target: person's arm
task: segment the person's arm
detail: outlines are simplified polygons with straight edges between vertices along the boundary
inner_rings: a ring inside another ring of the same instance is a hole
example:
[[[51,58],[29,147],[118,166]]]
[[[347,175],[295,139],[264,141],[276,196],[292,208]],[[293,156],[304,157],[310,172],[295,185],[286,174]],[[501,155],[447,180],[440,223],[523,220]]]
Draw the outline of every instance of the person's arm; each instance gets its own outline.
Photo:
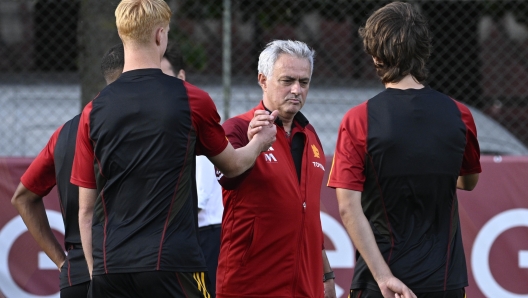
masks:
[[[457,188],[462,190],[466,190],[470,191],[474,189],[478,182],[479,178],[479,174],[477,173],[475,174],[470,174],[462,176],[459,176],[457,182]]]
[[[79,187],[79,226],[82,246],[86,261],[88,266],[90,277],[92,276],[93,267],[92,244],[92,228],[93,214],[95,202],[97,197],[97,193],[96,189],[85,188],[83,187]]]
[[[20,182],[11,200],[11,202],[18,211],[29,231],[40,247],[55,264],[60,271],[63,264],[66,258],[65,252],[55,237],[51,229],[46,213],[42,198],[28,189]]]
[[[480,172],[482,171],[480,163],[480,148],[477,136],[477,129],[472,114],[468,107],[458,101],[454,100],[455,103],[459,109],[462,121],[463,121],[466,127],[466,144],[465,146],[461,169],[458,177],[456,186],[458,189],[470,191],[474,189],[478,182]]]
[[[385,298],[403,297],[406,298],[416,298],[413,292],[402,282],[393,275],[389,267],[385,261],[376,243],[372,230],[368,221],[363,212],[361,204],[361,192],[341,188],[337,188],[336,191],[341,219],[351,238],[356,248],[364,259]]]
[[[220,170],[225,177],[230,178],[235,177],[240,175],[253,166],[253,165],[260,153],[267,150],[272,145],[276,138],[276,126],[272,123],[278,114],[278,111],[275,111],[270,115],[273,120],[270,125],[262,126],[259,132],[254,135],[251,141],[246,146],[236,149],[229,143],[225,149],[219,154],[209,158],[214,165]]]
[[[323,276],[327,275],[328,276],[324,282],[323,280],[324,286],[324,298],[336,298],[335,285],[335,278],[329,262],[326,254],[326,250],[324,248],[322,251],[323,272]]]

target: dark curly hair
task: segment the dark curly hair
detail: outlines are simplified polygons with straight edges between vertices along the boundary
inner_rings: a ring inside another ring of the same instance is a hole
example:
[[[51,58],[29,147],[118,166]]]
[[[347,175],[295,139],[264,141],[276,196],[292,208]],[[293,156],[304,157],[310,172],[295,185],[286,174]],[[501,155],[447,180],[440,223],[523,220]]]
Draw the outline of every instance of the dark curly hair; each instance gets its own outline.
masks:
[[[376,70],[378,75],[384,84],[398,82],[410,73],[418,83],[422,83],[427,79],[429,72],[426,65],[430,56],[431,50],[431,38],[426,19],[409,3],[397,2],[393,2],[375,11],[368,19],[365,26],[359,29],[359,33],[363,40],[364,48],[367,53],[379,61],[375,64]]]

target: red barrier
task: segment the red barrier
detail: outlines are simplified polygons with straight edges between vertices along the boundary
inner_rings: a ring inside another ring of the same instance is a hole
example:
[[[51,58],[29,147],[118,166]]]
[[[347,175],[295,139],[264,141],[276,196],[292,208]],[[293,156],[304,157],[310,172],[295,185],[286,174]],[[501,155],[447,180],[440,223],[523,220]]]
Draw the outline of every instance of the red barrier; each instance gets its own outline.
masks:
[[[499,157],[483,156],[481,160],[483,169],[478,186],[471,192],[459,191],[460,216],[468,269],[470,276],[467,296],[472,298],[481,297],[521,298],[528,297],[528,219],[528,184],[525,180],[528,176],[528,157]],[[27,158],[0,158],[0,297],[58,297],[58,272],[51,261],[43,254],[27,231],[10,200],[21,176],[32,160]],[[341,298],[346,297],[353,272],[354,260],[354,248],[343,227],[339,215],[334,190],[324,186],[321,199],[321,213],[328,256],[336,274],[336,282]],[[62,222],[55,188],[44,200],[52,227],[61,238]],[[325,173],[329,173],[331,157],[327,157],[328,162]]]

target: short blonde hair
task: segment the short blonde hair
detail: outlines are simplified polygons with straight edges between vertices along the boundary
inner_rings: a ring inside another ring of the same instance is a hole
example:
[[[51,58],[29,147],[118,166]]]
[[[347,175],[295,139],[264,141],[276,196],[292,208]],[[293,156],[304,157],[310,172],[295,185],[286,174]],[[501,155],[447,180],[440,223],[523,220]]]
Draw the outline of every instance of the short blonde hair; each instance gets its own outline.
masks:
[[[160,25],[165,26],[169,24],[171,16],[171,9],[164,0],[122,0],[119,4],[115,11],[116,23],[119,35],[124,42],[130,41],[142,44],[148,43],[151,37],[152,31],[155,27]]]

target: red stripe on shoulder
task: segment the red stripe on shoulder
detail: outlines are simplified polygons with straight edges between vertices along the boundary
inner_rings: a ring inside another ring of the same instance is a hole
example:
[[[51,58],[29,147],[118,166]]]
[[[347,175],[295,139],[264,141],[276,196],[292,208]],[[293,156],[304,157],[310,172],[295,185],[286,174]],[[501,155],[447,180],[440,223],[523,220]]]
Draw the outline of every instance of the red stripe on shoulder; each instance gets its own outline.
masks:
[[[228,145],[223,128],[220,124],[221,119],[217,111],[215,104],[208,94],[208,93],[191,84],[184,82],[184,87],[186,88],[188,100],[191,111],[191,117],[192,125],[196,132],[197,140],[195,150],[197,155],[215,156],[222,152]]]
[[[90,135],[90,116],[93,105],[93,101],[90,101],[85,107],[80,117],[77,134],[75,154],[74,159],[71,178],[70,182],[75,185],[82,187],[94,189],[96,188],[96,182],[93,163],[95,157],[93,147],[93,142]]]
[[[327,186],[334,188],[341,188],[359,191],[363,191],[363,184],[365,180],[364,170],[367,151],[368,117],[368,100],[357,106],[352,108],[344,115],[339,128],[337,141]]]
[[[463,104],[452,98],[451,98],[457,106],[461,114],[461,119],[466,127],[466,144],[461,171],[460,172],[460,176],[479,173],[481,172],[480,157],[480,149],[477,137],[477,129],[473,117],[469,108]]]
[[[54,152],[58,137],[64,125],[63,123],[53,134],[46,145],[37,156],[26,171],[21,178],[22,184],[29,190],[42,197],[46,196],[56,184],[54,156]]]

